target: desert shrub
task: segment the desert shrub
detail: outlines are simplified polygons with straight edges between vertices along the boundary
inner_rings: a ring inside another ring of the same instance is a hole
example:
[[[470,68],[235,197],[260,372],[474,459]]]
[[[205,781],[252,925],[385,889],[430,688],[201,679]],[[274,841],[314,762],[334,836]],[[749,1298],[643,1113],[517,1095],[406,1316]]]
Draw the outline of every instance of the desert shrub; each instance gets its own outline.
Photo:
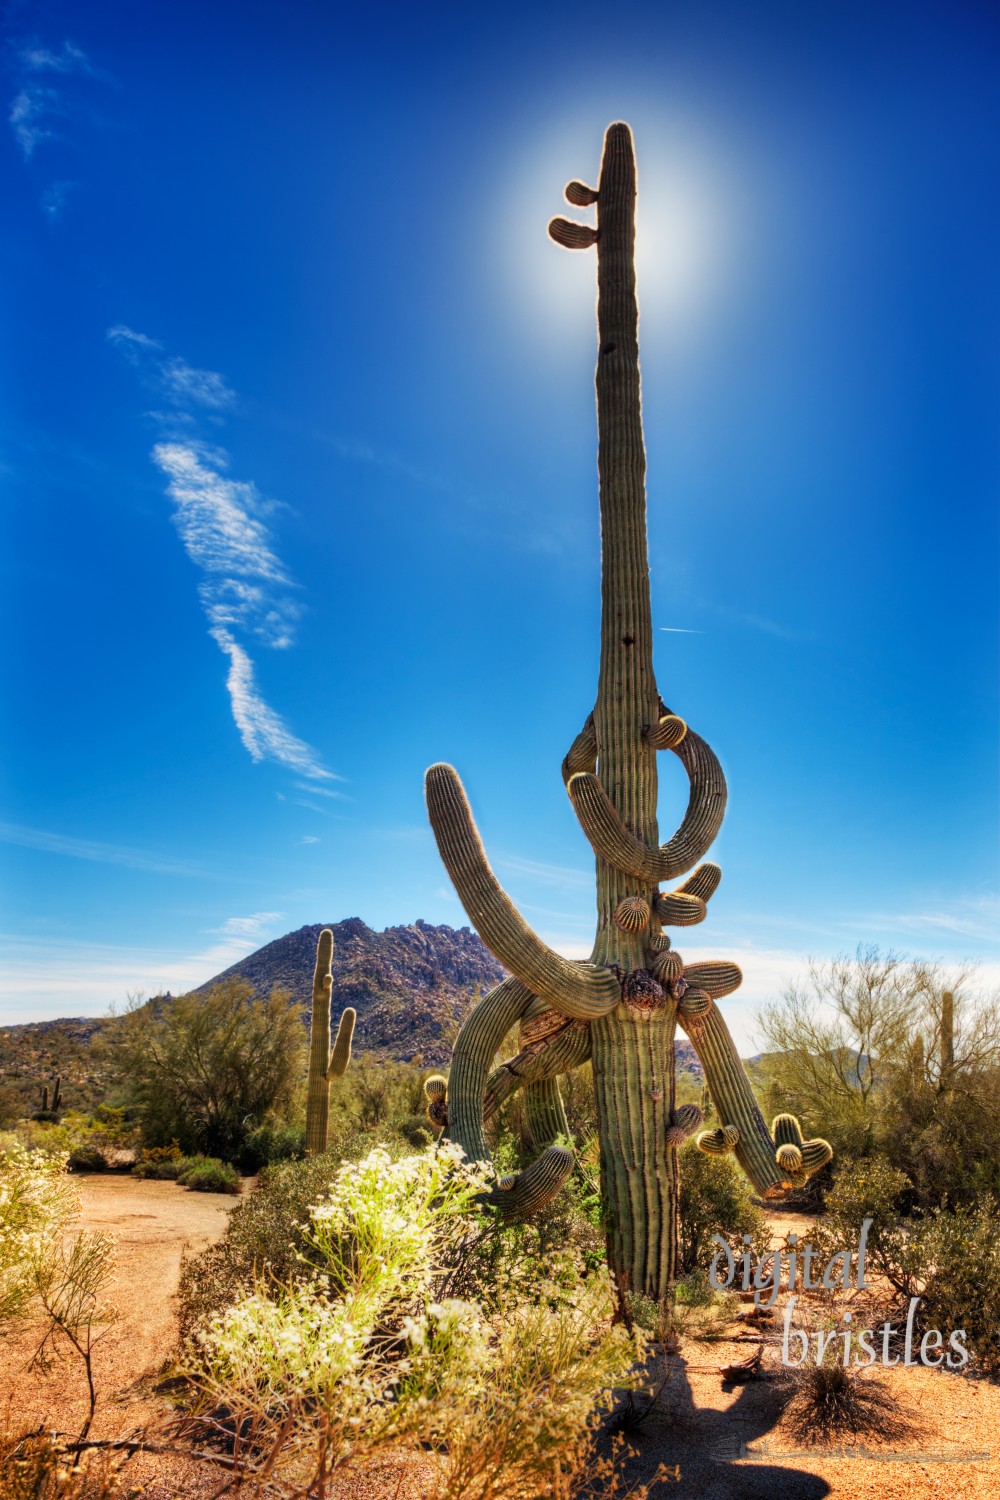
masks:
[[[27,1151],[19,1143],[6,1145],[0,1156],[0,1322],[20,1314],[35,1293],[40,1269],[51,1255],[62,1231],[76,1210],[76,1200],[66,1176],[65,1159]]]
[[[18,1122],[23,1116],[25,1112],[21,1098],[17,1091],[6,1084],[0,1084],[0,1131],[5,1131]]]
[[[315,1272],[283,1288],[261,1286],[203,1324],[189,1337],[183,1366],[207,1417],[221,1409],[252,1446],[265,1452],[274,1478],[304,1488],[347,1462],[404,1441],[437,1451],[427,1500],[535,1499],[538,1495],[568,1496],[591,1444],[593,1428],[609,1387],[626,1377],[638,1348],[621,1327],[613,1327],[607,1280],[536,1282],[534,1296],[513,1298],[491,1311],[479,1302],[440,1295],[483,1223],[476,1205],[491,1169],[466,1164],[448,1144],[437,1151],[396,1159],[378,1148],[357,1164],[344,1163],[299,1230]]]
[[[283,990],[275,988],[266,999],[257,998],[251,984],[235,979],[215,985],[208,992],[136,1005],[118,1020],[111,1051],[119,1082],[137,1116],[146,1145],[165,1145],[176,1139],[186,1152],[204,1152],[228,1161],[236,1160],[249,1134],[273,1115],[279,1115],[290,1106],[304,1070],[304,1031],[301,1011]]]
[[[240,1194],[241,1180],[239,1174],[231,1164],[212,1157],[183,1158],[176,1176],[177,1183],[194,1191]]]
[[[118,1472],[127,1459],[124,1455],[114,1458],[93,1451],[77,1454],[51,1434],[36,1431],[29,1434],[16,1436],[0,1436],[0,1500],[115,1500],[130,1492],[122,1483]]]
[[[282,1163],[263,1169],[255,1192],[243,1198],[230,1215],[222,1238],[182,1266],[179,1294],[182,1331],[188,1332],[194,1325],[219,1312],[253,1290],[256,1284],[285,1285],[319,1271],[318,1262],[309,1260],[310,1248],[302,1230],[310,1207],[327,1192],[341,1162],[329,1153],[299,1162]],[[362,1155],[365,1147],[359,1140],[355,1155]]]
[[[254,1176],[266,1166],[283,1161],[303,1159],[305,1152],[305,1129],[303,1125],[268,1122],[248,1133],[235,1163],[243,1175]]]
[[[110,1167],[104,1151],[97,1142],[89,1142],[75,1147],[69,1154],[67,1161],[68,1169],[73,1172],[96,1173],[107,1172]]]
[[[910,1293],[921,1297],[915,1320],[919,1329],[943,1329],[946,1349],[950,1330],[964,1329],[975,1368],[995,1376],[1000,1373],[1000,1205],[992,1198],[972,1208],[936,1209],[916,1225],[909,1240],[906,1266],[911,1280]]]
[[[141,1179],[162,1180],[176,1180],[183,1167],[184,1157],[177,1143],[173,1142],[168,1146],[146,1148],[141,1151],[139,1160],[132,1169],[132,1175]]]
[[[887,1440],[906,1436],[915,1430],[913,1419],[895,1391],[876,1377],[847,1369],[841,1361],[801,1366],[790,1378],[789,1426],[797,1441],[809,1444],[823,1443],[846,1436]]]
[[[826,1197],[826,1213],[808,1237],[821,1260],[843,1249],[857,1247],[865,1218],[871,1220],[867,1241],[867,1273],[884,1276],[898,1293],[911,1295],[913,1287],[913,1252],[910,1247],[911,1229],[903,1222],[903,1208],[912,1187],[906,1175],[875,1157],[838,1163],[833,1185]]]
[[[727,1157],[710,1157],[698,1150],[694,1142],[688,1141],[680,1154],[680,1270],[682,1275],[707,1268],[717,1250],[711,1243],[712,1235],[717,1234],[742,1246],[742,1236],[749,1234],[754,1244],[760,1247],[766,1245],[769,1233],[765,1216],[753,1201],[745,1178]]]
[[[974,1203],[987,1193],[1000,1196],[1000,1068],[966,1066],[956,1068],[955,1087],[945,1088],[914,1068],[900,1068],[887,1086],[882,1103],[880,1150],[892,1165],[905,1170],[913,1185],[913,1202],[924,1208]]]

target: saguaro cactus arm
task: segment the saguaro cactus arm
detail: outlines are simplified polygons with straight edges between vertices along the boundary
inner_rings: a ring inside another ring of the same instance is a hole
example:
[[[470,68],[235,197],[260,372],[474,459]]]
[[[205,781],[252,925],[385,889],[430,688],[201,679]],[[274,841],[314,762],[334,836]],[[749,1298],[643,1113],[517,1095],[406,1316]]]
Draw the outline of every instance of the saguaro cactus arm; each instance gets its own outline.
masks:
[[[674,878],[690,868],[708,849],[722,825],[727,796],[726,783],[717,757],[701,738],[689,730],[677,744],[669,746],[686,767],[691,785],[689,804],[680,827],[669,841],[657,848],[650,847],[627,828],[596,775],[585,770],[570,776],[567,789],[581,826],[595,852],[621,872],[652,883]]]
[[[568,1017],[586,1019],[611,1011],[622,998],[618,979],[608,968],[571,962],[547,947],[527,925],[499,884],[490,867],[458,775],[450,765],[440,764],[431,767],[426,776],[426,793],[429,816],[441,856],[468,916],[488,948],[518,979],[560,1013]]]
[[[585,1023],[563,1020],[559,1029],[533,1042],[526,1042],[522,1036],[522,1047],[516,1056],[497,1066],[489,1075],[482,1101],[483,1118],[487,1122],[506,1100],[520,1087],[546,1082],[572,1070],[589,1060],[591,1048],[589,1029]]]

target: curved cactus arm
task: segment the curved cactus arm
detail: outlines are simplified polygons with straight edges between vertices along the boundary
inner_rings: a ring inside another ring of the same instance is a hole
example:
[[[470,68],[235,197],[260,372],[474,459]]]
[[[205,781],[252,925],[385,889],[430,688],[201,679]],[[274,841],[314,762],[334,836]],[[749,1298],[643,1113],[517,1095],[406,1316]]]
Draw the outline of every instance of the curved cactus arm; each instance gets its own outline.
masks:
[[[592,713],[574,740],[562,763],[562,775],[564,783],[568,783],[571,776],[581,772],[595,772],[597,763],[597,740]]]
[[[699,1014],[685,1014],[685,1004],[692,992],[688,991],[678,1004],[678,1018],[689,1038],[702,1066],[712,1101],[725,1132],[736,1131],[736,1138],[726,1135],[741,1167],[756,1191],[766,1198],[781,1196],[791,1184],[776,1162],[774,1144],[756,1102],[748,1079],[725,1022],[716,1005],[704,991],[699,992],[708,1003]],[[713,1149],[702,1135],[697,1143],[703,1151]],[[714,1139],[720,1132],[707,1132]]]
[[[727,797],[726,783],[719,762],[708,745],[689,729],[673,750],[687,770],[691,786],[688,806],[679,829],[667,843],[652,849],[626,827],[595,773],[581,772],[571,776],[566,788],[585,834],[596,853],[620,871],[653,884],[676,877],[691,868],[712,843],[722,823]]]
[[[676,1149],[683,1145],[684,1141],[698,1129],[703,1121],[703,1114],[699,1105],[687,1104],[678,1107],[671,1113],[666,1135],[667,1144]]]
[[[523,920],[491,871],[458,775],[452,766],[441,764],[430,767],[426,777],[427,808],[440,853],[467,915],[488,948],[521,982],[563,1016],[588,1020],[614,1010],[621,998],[620,982],[611,970],[591,964],[572,963],[546,946]]]
[[[326,1076],[329,1081],[342,1077],[345,1073],[350,1063],[352,1043],[356,1020],[356,1010],[352,1007],[347,1007],[342,1013],[339,1021],[337,1035],[332,1047]]]
[[[707,914],[706,904],[704,900],[687,892],[679,890],[671,893],[657,893],[654,898],[653,909],[661,924],[665,926],[685,926],[698,924],[704,920]]]
[[[460,1146],[470,1161],[489,1161],[491,1157],[484,1130],[483,1103],[489,1072],[496,1053],[508,1032],[516,1025],[536,997],[518,979],[507,979],[484,996],[472,1010],[462,1026],[455,1044],[447,1090],[447,1136]]]
[[[793,1186],[800,1187],[833,1157],[833,1147],[821,1137],[805,1141],[798,1118],[790,1114],[780,1114],[771,1122],[777,1164],[787,1175]]]
[[[533,1148],[541,1150],[569,1136],[569,1130],[557,1077],[554,1075],[525,1084],[524,1095],[527,1133]]]
[[[720,960],[684,965],[682,976],[687,986],[693,989],[704,992],[713,999],[722,998],[734,992],[742,983],[742,972],[737,965]]]
[[[589,1027],[580,1022],[564,1022],[559,1030],[539,1041],[529,1043],[513,1058],[499,1065],[489,1076],[483,1098],[483,1119],[487,1122],[518,1088],[542,1083],[569,1072],[589,1059],[591,1051]]]
[[[688,727],[685,721],[676,715],[666,713],[661,716],[656,724],[647,726],[644,732],[645,739],[652,747],[658,750],[675,749],[687,734]]]
[[[505,1176],[483,1199],[484,1203],[498,1210],[502,1220],[515,1221],[528,1217],[545,1207],[560,1191],[573,1170],[574,1160],[572,1152],[565,1147],[554,1145],[549,1147],[521,1173]]]

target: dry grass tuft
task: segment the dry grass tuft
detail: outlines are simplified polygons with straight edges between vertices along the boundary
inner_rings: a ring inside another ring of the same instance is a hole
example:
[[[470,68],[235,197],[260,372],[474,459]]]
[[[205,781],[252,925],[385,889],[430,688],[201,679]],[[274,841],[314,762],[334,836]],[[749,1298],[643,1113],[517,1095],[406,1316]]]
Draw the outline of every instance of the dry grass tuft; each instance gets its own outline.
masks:
[[[796,1440],[806,1444],[819,1444],[847,1436],[867,1439],[890,1440],[913,1435],[918,1429],[912,1413],[886,1384],[876,1378],[848,1370],[841,1362],[800,1368],[792,1377],[793,1392],[788,1409],[790,1426]]]

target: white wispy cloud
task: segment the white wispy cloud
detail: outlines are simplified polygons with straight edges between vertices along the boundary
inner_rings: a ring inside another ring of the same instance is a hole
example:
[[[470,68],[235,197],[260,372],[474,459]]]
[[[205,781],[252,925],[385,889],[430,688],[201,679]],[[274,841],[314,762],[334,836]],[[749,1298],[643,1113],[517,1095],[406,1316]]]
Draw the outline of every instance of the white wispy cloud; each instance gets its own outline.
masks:
[[[322,765],[319,754],[291,731],[278,712],[265,701],[256,683],[254,662],[241,638],[251,637],[272,650],[290,649],[303,605],[292,595],[297,586],[279,556],[273,535],[265,519],[279,507],[264,497],[254,484],[229,474],[229,455],[221,446],[205,441],[197,432],[198,413],[215,420],[238,405],[237,395],[219,372],[192,366],[180,357],[168,355],[160,342],[121,323],[107,329],[106,339],[175,405],[173,410],[151,413],[163,435],[151,452],[175,507],[173,521],[190,560],[203,576],[198,591],[212,637],[229,660],[227,683],[234,720],[246,749],[255,761],[275,761],[311,781],[340,779]]]
[[[114,864],[152,873],[194,877],[210,876],[210,872],[194,863],[176,860],[131,847],[74,837],[7,822],[0,822],[0,842],[48,853],[101,863]]]
[[[188,402],[217,411],[232,410],[237,404],[236,393],[228,386],[221,374],[215,371],[192,367],[183,359],[176,357],[166,361],[162,370],[162,379],[167,392],[172,398],[182,403]]]
[[[119,324],[107,329],[105,338],[123,353],[130,363],[138,362],[140,353],[161,351],[163,346],[158,342],[143,334],[134,330],[123,324]]]
[[[297,841],[299,845],[311,845],[319,843],[320,839],[316,836],[310,835],[304,835]]]
[[[495,863],[497,867],[529,878],[541,884],[561,886],[569,885],[579,887],[592,886],[594,878],[593,871],[586,872],[569,867],[532,860],[512,855],[497,856]]]
[[[114,84],[115,80],[95,67],[84,51],[68,39],[55,49],[36,40],[23,40],[12,48],[15,91],[8,108],[8,122],[25,162],[32,162],[40,145],[65,138],[67,127],[88,118],[88,113],[66,91],[67,80],[72,75],[94,82]],[[42,194],[39,202],[52,223],[59,218],[68,198],[68,189],[79,185],[63,181],[49,184]]]
[[[352,800],[346,793],[335,789],[300,783],[295,783],[297,789],[308,792],[312,795],[319,795],[330,799],[347,800]],[[341,781],[346,779],[331,772],[332,779]]]
[[[257,689],[254,678],[254,664],[245,650],[223,629],[213,628],[210,632],[230,661],[227,683],[232,705],[233,716],[245,747],[255,761],[274,760],[310,779],[332,779],[332,773],[323,767],[317,754],[312,748],[292,734],[281,718],[264,700]]]
[[[284,916],[284,912],[264,911],[242,916],[233,916],[226,919],[221,928],[214,930],[228,939],[236,939],[241,942],[259,940],[261,936],[273,928]]]
[[[95,943],[72,938],[34,939],[0,932],[0,965],[4,978],[0,1007],[0,1025],[84,1015],[105,1015],[112,1005],[121,1007],[130,995],[181,994],[197,988],[280,933],[284,914],[263,912],[229,919],[210,934],[215,940],[203,945],[172,949]]]
[[[51,72],[62,74],[79,74],[87,76],[99,76],[84,51],[66,39],[57,53],[39,44],[26,43],[21,46],[18,55],[22,69],[30,73]]]
[[[670,627],[660,626],[659,629],[669,633],[706,633],[703,631],[689,628],[679,627]]]
[[[157,443],[153,450],[154,461],[168,479],[168,492],[178,507],[174,520],[191,560],[204,571],[286,585],[291,581],[272,548],[267,527],[252,514],[258,504],[254,485],[232,479],[203,462],[198,449],[176,443]]]
[[[53,127],[53,119],[60,112],[59,97],[55,90],[42,86],[30,85],[20,89],[11,103],[8,119],[17,142],[26,160],[31,160],[38,146],[44,141],[55,138],[56,133]]]

